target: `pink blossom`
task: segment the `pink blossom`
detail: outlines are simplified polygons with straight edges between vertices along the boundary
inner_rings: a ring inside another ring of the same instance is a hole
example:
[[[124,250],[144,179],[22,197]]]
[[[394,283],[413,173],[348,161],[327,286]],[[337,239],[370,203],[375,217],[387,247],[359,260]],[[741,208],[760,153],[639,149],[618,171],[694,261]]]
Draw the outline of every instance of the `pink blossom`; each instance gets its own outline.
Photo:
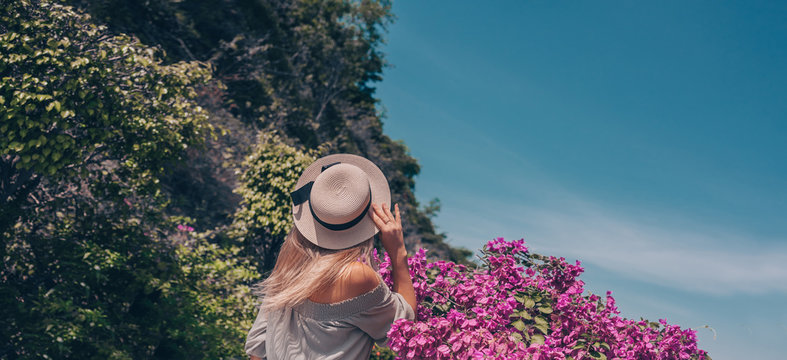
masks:
[[[578,278],[584,270],[579,261],[569,265],[564,259],[531,254],[522,239],[513,242],[498,238],[487,243],[483,250],[483,264],[475,269],[444,261],[427,262],[425,250],[421,249],[408,259],[417,301],[418,321],[397,320],[389,330],[390,347],[399,354],[399,359],[561,359],[590,359],[602,354],[609,359],[663,360],[682,359],[698,360],[708,358],[703,350],[698,349],[694,330],[681,328],[660,319],[658,323],[620,318],[611,291],[603,297],[585,293],[584,282]],[[380,264],[380,273],[387,285],[392,286],[390,260],[385,253],[381,262],[375,250],[374,257]]]

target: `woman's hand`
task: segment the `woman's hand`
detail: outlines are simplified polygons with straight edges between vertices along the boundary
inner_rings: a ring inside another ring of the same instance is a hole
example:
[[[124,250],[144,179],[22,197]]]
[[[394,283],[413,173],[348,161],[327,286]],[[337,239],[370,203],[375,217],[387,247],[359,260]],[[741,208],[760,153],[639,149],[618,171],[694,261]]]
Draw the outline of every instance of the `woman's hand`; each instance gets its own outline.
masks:
[[[417,309],[417,304],[412,281],[409,273],[406,250],[404,244],[401,218],[398,204],[395,205],[394,216],[391,212],[387,205],[381,206],[377,204],[372,204],[374,210],[371,215],[376,225],[380,230],[381,234],[380,238],[383,246],[388,253],[391,259],[392,270],[393,290],[403,296],[415,313]]]
[[[380,237],[382,245],[392,258],[397,255],[407,254],[404,245],[401,217],[398,204],[395,204],[394,216],[387,206],[382,206],[372,203],[373,210],[371,214],[373,220],[380,231]]]

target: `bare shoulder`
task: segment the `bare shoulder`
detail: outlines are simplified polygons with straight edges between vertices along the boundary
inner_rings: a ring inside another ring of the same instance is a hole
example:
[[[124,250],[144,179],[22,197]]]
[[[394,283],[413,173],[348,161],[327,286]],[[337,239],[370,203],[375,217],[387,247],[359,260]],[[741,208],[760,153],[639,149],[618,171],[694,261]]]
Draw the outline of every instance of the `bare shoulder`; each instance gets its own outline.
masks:
[[[353,297],[366,293],[376,288],[380,283],[379,275],[368,265],[360,262],[354,262],[348,266],[348,272],[347,279],[344,283],[346,293]]]
[[[369,266],[358,261],[347,266],[341,279],[324,291],[316,293],[309,297],[311,301],[319,303],[336,303],[353,298],[373,290],[379,285],[381,280],[376,272]]]

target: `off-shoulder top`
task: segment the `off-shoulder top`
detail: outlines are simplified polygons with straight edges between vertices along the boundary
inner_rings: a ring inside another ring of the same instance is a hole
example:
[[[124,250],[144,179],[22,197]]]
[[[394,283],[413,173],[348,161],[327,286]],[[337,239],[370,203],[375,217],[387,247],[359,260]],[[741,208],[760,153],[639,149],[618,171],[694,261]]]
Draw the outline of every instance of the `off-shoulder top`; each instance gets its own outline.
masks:
[[[248,355],[270,360],[289,359],[318,360],[341,359],[368,359],[374,342],[382,345],[387,342],[387,333],[395,319],[405,318],[413,320],[415,316],[413,309],[400,294],[393,292],[382,281],[375,289],[350,299],[338,303],[326,304],[316,303],[308,300],[297,306],[269,312],[261,310],[248,334],[245,349]]]

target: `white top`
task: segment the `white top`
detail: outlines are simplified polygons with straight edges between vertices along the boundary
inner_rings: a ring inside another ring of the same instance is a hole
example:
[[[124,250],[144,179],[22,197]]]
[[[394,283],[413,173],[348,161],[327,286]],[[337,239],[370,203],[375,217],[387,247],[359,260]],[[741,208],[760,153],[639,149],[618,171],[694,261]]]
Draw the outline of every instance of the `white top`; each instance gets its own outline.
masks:
[[[413,320],[415,316],[413,309],[400,294],[393,292],[382,281],[375,289],[350,299],[338,303],[322,304],[308,300],[297,306],[269,312],[260,311],[247,337],[245,348],[248,355],[270,360],[289,359],[316,360],[341,359],[368,359],[374,342],[383,345],[387,340],[387,333],[395,319],[405,318]]]

